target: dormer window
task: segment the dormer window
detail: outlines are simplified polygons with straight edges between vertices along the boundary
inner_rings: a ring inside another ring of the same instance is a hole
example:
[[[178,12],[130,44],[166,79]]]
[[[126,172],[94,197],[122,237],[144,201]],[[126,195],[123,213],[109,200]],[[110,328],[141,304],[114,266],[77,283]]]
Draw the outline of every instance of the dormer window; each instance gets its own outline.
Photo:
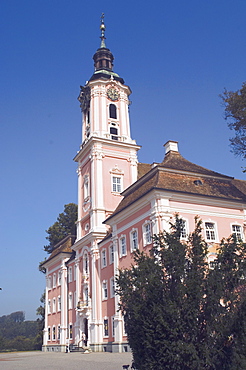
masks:
[[[110,118],[117,119],[117,112],[115,104],[110,104],[109,107],[109,114]]]

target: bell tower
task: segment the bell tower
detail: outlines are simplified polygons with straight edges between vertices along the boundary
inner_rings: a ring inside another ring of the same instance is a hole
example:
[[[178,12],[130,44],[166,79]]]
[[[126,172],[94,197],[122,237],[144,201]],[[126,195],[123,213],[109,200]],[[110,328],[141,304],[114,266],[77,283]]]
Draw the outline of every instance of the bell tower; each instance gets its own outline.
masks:
[[[101,270],[99,244],[109,231],[104,223],[105,219],[116,209],[122,197],[121,192],[137,180],[137,152],[140,148],[131,137],[129,117],[129,96],[132,92],[120,76],[113,71],[114,56],[105,44],[105,31],[104,16],[102,16],[100,28],[101,32],[101,43],[93,57],[94,63],[94,72],[89,81],[82,87],[78,98],[82,112],[82,143],[75,159],[78,164],[78,207],[77,238],[73,248],[76,253],[76,260],[81,271],[76,282],[76,296],[88,303],[81,308],[77,309],[75,335],[79,340],[81,331],[88,330],[88,342],[94,350],[102,349],[103,337],[103,321],[101,308],[102,300],[102,291],[100,278]],[[90,297],[87,301],[85,297]]]
[[[129,97],[131,90],[124,82],[123,78],[113,71],[114,56],[106,46],[104,15],[102,15],[100,27],[101,35],[101,43],[93,57],[94,63],[94,73],[86,84],[82,86],[78,98],[82,112],[82,143],[79,151],[75,158],[78,163],[79,183],[79,214],[77,240],[82,237],[90,231],[105,232],[105,226],[102,221],[113,212],[121,199],[120,193],[127,187],[137,180],[137,152],[140,147],[131,139],[129,116]]]

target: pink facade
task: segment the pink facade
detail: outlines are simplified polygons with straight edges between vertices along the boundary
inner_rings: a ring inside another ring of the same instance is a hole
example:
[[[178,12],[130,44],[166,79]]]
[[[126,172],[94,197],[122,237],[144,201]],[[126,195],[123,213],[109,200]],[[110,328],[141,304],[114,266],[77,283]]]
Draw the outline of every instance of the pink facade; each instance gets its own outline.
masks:
[[[122,314],[118,311],[119,299],[114,290],[115,278],[120,268],[128,268],[132,262],[133,250],[138,249],[148,252],[152,245],[152,235],[169,229],[169,223],[177,212],[182,217],[186,225],[182,237],[185,240],[194,227],[194,219],[197,215],[202,219],[204,237],[209,246],[208,261],[212,263],[219,241],[233,233],[245,241],[246,201],[246,183],[209,170],[189,162],[180,155],[177,142],[170,141],[165,144],[166,152],[163,161],[154,165],[137,163],[137,152],[140,148],[131,137],[128,111],[130,88],[124,84],[124,80],[112,70],[113,54],[105,47],[104,26],[102,22],[101,46],[94,55],[95,71],[91,78],[81,89],[79,98],[83,115],[81,147],[74,160],[78,163],[78,216],[76,237],[68,237],[58,244],[44,265],[46,269],[46,310],[43,349],[53,351],[64,351],[70,346],[82,347],[95,351],[129,351]]]

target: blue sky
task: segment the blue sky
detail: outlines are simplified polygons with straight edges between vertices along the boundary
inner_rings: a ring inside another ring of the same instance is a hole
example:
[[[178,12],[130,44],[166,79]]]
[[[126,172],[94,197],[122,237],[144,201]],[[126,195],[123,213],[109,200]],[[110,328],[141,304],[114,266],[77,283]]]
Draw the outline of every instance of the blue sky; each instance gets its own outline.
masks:
[[[1,237],[0,298],[0,316],[19,310],[26,311],[26,319],[36,319],[35,312],[45,285],[45,278],[38,270],[38,262],[44,259],[45,230],[54,223],[64,204],[77,201],[77,184],[76,165],[73,160],[81,142],[81,114],[77,98],[80,86],[91,77],[93,70],[92,56],[100,44],[100,15],[105,12],[106,43],[115,57],[114,69],[132,89],[130,114],[131,120],[132,136],[142,148],[139,154],[139,161],[149,163],[162,161],[164,154],[163,144],[168,140],[178,140],[180,153],[187,159],[207,168],[241,179],[246,179],[240,168],[246,164],[230,152],[229,139],[233,133],[227,128],[219,95],[225,89],[238,90],[246,79],[245,72],[246,48],[246,0],[173,0],[117,1],[49,0],[0,0],[0,37],[1,47],[0,70],[0,109],[1,221],[0,225]]]

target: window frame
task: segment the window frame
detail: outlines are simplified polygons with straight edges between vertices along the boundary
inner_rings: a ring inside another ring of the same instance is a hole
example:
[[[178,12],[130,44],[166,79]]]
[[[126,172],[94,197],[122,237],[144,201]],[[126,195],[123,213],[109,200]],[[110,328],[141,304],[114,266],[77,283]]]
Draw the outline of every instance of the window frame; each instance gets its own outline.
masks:
[[[52,302],[52,313],[56,313],[56,297],[53,297]]]
[[[51,301],[52,300],[48,299],[47,306],[47,311],[48,315],[51,314]]]
[[[71,292],[69,292],[68,299],[68,310],[74,309],[73,308],[73,293]]]
[[[62,275],[62,271],[60,270],[59,269],[58,274],[57,285],[60,286],[61,285]]]
[[[73,339],[73,325],[71,322],[69,325],[69,339]]]
[[[117,106],[115,104],[111,103],[109,105],[109,118],[112,119],[117,120]]]
[[[120,175],[112,174],[112,193],[116,193],[120,194],[121,193],[123,188],[122,183],[122,175]]]
[[[108,284],[107,280],[103,280],[102,283],[102,300],[104,301],[108,299]]]
[[[47,335],[48,333],[47,337],[48,336],[47,340],[50,341],[51,341],[51,329],[49,325],[48,330]]]
[[[237,243],[243,242],[244,241],[243,234],[243,228],[241,224],[236,223],[232,223],[231,226],[231,231],[232,235],[235,235]],[[236,231],[232,229],[235,227],[240,228],[240,231]],[[240,236],[238,235],[239,233],[240,235]]]
[[[182,240],[187,240],[189,235],[188,228],[188,223],[187,219],[182,218],[183,224],[183,230],[181,231],[180,238]],[[184,234],[185,231],[185,236]]]
[[[62,296],[58,295],[57,300],[57,311],[60,312],[61,312],[61,297]]]
[[[120,257],[123,257],[127,255],[127,248],[126,235],[121,235],[119,239],[119,241]],[[123,246],[122,242],[124,239],[124,245],[125,251],[123,254],[122,250],[122,246]]]
[[[109,247],[109,260],[110,264],[113,264],[114,262],[114,246],[112,243]]]
[[[89,272],[89,263],[88,252],[86,251],[83,256],[83,271],[84,275],[87,275]]]
[[[56,273],[53,273],[53,280],[52,285],[53,289],[56,288]]]
[[[54,324],[52,327],[52,341],[56,341],[56,327]]]
[[[73,280],[73,271],[72,266],[68,266],[68,283],[71,283]]]
[[[139,229],[135,228],[131,230],[130,234],[130,238],[131,252],[133,252],[138,249],[138,230]],[[135,243],[136,240],[136,246],[134,245]],[[136,237],[133,236],[136,234]]]
[[[103,250],[102,248],[101,255],[101,268],[105,268],[107,265],[107,255],[105,247]]]
[[[143,230],[143,245],[146,246],[151,244],[152,242],[152,226],[151,221],[145,221],[142,228]],[[146,228],[149,227],[149,230],[146,231]]]
[[[108,338],[109,336],[109,321],[108,317],[104,317],[103,320],[103,336],[104,338]]]
[[[208,220],[210,221],[204,221],[204,226],[205,238],[206,242],[211,243],[216,242],[217,240],[217,230],[216,223],[212,221]],[[213,225],[213,228],[207,228],[207,225],[210,225],[208,224]],[[212,234],[214,234],[214,237],[211,237]],[[209,234],[209,238],[208,236]]]
[[[110,278],[110,296],[111,298],[115,297],[115,278],[114,276]]]

